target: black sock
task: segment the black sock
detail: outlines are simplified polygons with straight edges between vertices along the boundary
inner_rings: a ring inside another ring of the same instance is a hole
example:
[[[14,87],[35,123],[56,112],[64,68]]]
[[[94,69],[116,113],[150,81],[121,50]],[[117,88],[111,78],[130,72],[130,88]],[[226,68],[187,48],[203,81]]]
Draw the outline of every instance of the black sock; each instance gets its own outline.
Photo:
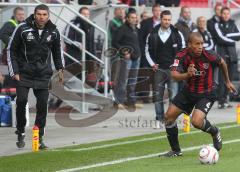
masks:
[[[17,131],[22,134],[23,133],[25,133],[25,129],[23,128],[18,128],[17,126]]]
[[[217,133],[217,129],[214,125],[213,127],[210,122],[206,119],[204,119],[203,125],[201,129],[203,131],[208,133],[212,135],[215,135]]]
[[[167,137],[172,150],[172,151],[176,151],[177,152],[181,150],[179,145],[178,134],[178,128],[176,123],[175,123],[171,125],[169,125],[165,124],[166,131],[167,133]]]

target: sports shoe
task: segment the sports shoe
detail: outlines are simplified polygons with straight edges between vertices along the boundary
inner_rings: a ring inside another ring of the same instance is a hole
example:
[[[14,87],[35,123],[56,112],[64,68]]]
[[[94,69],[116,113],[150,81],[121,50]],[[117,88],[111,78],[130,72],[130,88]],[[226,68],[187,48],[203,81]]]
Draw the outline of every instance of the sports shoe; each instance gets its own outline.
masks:
[[[17,140],[16,144],[18,148],[23,148],[25,145],[24,139],[25,137],[25,133],[21,133],[17,130],[16,132],[15,130],[15,135],[16,133],[18,137],[17,138],[18,142]]]
[[[224,103],[224,108],[232,108],[234,106],[228,103]]]
[[[170,151],[164,154],[159,155],[159,157],[171,157],[182,156],[183,155],[181,151]]]
[[[143,104],[139,103],[136,103],[135,106],[138,110],[139,109],[143,108]]]
[[[143,104],[140,103],[136,103],[128,102],[124,104],[125,108],[130,109],[128,108],[135,109],[139,109],[143,107]]]
[[[224,104],[218,104],[218,109],[224,109],[225,108]]]
[[[126,109],[126,106],[122,104],[119,104],[114,102],[114,103],[113,107],[119,110],[123,110]]]
[[[216,127],[217,131],[217,133],[211,137],[213,137],[213,144],[214,146],[218,151],[222,149],[222,141],[219,129]]]
[[[156,119],[155,124],[153,128],[154,129],[160,129],[161,127],[160,121],[158,119],[157,121]]]
[[[39,141],[39,149],[42,150],[47,150],[49,147],[45,145],[42,138],[40,136]]]

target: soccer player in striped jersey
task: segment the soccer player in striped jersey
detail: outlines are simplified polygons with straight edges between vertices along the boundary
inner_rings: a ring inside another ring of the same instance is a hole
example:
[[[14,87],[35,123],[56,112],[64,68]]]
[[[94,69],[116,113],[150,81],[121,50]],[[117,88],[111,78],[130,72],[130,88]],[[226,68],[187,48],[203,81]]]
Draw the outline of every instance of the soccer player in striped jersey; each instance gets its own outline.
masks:
[[[213,144],[215,148],[219,151],[222,147],[222,142],[219,129],[211,124],[207,119],[207,115],[213,104],[216,99],[216,92],[215,94],[216,87],[214,75],[215,68],[220,68],[223,73],[225,80],[226,86],[230,92],[236,92],[235,86],[231,83],[229,79],[227,66],[224,60],[219,56],[213,52],[206,51],[203,47],[204,42],[202,37],[199,33],[195,32],[190,34],[188,42],[188,47],[177,53],[176,57],[172,66],[171,67],[171,76],[178,81],[185,80],[185,85],[182,91],[177,94],[170,105],[165,115],[165,124],[167,135],[168,140],[171,147],[171,151],[163,155],[168,157],[177,156],[181,156],[182,154],[179,143],[178,136],[178,129],[177,125],[175,121],[180,114],[184,112],[189,115],[192,113],[192,117],[191,122],[194,127],[199,129],[211,135],[213,139]]]

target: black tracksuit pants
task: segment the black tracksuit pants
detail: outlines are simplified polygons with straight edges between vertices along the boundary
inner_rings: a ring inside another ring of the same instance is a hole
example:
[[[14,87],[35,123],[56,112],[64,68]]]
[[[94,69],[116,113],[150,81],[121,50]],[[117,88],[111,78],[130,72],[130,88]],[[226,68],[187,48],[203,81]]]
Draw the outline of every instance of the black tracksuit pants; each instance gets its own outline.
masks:
[[[35,126],[36,124],[39,128],[39,135],[42,136],[44,135],[44,128],[46,123],[47,109],[47,105],[49,93],[48,89],[33,89],[33,92],[35,96],[37,101],[36,105],[36,109],[37,109],[36,113]],[[31,88],[18,86],[16,89],[17,96],[16,105],[16,113],[17,125],[17,129],[20,133],[24,133],[25,132],[26,118],[26,105],[28,101],[28,97],[29,89]]]
[[[219,78],[218,94],[218,102],[219,104],[223,104],[229,102],[227,101],[228,91],[226,85],[224,84],[225,82],[223,74],[221,70],[219,70],[219,76],[218,80]],[[232,81],[233,74],[234,70],[233,72],[234,63],[229,60],[231,59],[227,58],[225,59],[224,59],[227,65],[229,77],[230,81]]]

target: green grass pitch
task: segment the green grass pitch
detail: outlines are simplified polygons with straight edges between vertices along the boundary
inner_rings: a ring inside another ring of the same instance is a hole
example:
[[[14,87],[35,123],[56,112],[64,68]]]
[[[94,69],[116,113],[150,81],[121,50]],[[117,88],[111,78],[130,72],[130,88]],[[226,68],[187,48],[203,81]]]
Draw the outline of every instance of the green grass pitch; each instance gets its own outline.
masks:
[[[198,160],[198,156],[199,148],[189,151],[183,151],[183,157],[166,158],[154,156],[140,158],[136,160],[128,159],[127,158],[139,157],[148,155],[152,155],[167,151],[170,149],[164,132],[157,134],[151,134],[134,137],[130,137],[121,139],[74,146],[61,148],[52,150],[42,151],[35,153],[28,153],[12,156],[0,157],[0,172],[42,172],[66,170],[75,171],[72,169],[76,167],[76,171],[113,172],[153,172],[158,171],[171,172],[200,172],[204,171],[211,172],[239,171],[240,165],[240,140],[229,144],[223,145],[223,149],[219,152],[220,156],[218,163],[214,165],[201,165]],[[182,148],[190,148],[207,144],[212,143],[211,135],[191,129],[193,130],[188,134],[183,134],[179,136],[180,142]],[[240,125],[235,127],[221,129],[223,141],[230,141],[240,139]],[[119,160],[124,160],[124,162],[109,164],[107,163]],[[221,127],[233,125],[235,124],[232,123],[218,125]],[[87,166],[88,169],[80,170],[81,168]],[[97,163],[99,166],[95,167]]]

